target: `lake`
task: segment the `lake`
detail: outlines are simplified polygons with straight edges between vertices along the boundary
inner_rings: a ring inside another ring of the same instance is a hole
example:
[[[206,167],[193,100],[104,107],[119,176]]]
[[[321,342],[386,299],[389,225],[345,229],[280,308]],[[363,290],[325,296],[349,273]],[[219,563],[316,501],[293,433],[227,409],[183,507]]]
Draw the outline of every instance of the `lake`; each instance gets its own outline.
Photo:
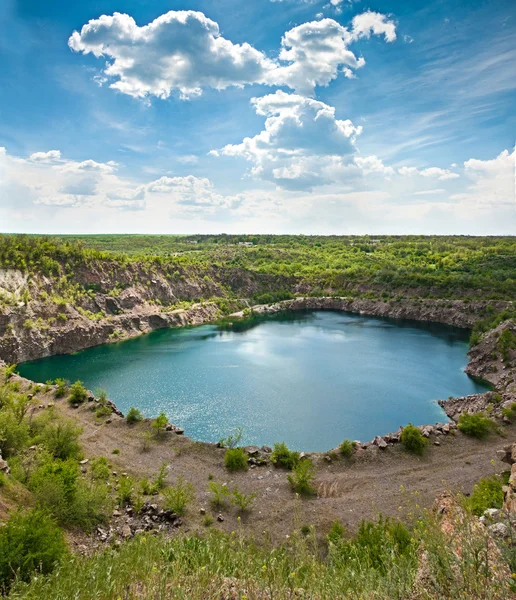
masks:
[[[435,400],[485,391],[486,387],[468,377],[463,371],[467,363],[468,332],[444,326],[360,316],[347,313],[316,311],[275,315],[232,329],[222,329],[215,325],[161,330],[127,341],[95,347],[72,355],[56,356],[19,365],[20,374],[39,383],[62,376],[72,382],[79,379],[90,389],[103,388],[124,414],[132,406],[138,407],[145,416],[152,417],[164,411],[171,422],[185,428],[185,434],[197,440],[217,441],[239,426],[244,427],[244,443],[262,445],[280,441],[297,450],[322,451],[333,448],[345,438],[367,441],[375,436],[391,432],[410,422],[417,425],[448,421]]]

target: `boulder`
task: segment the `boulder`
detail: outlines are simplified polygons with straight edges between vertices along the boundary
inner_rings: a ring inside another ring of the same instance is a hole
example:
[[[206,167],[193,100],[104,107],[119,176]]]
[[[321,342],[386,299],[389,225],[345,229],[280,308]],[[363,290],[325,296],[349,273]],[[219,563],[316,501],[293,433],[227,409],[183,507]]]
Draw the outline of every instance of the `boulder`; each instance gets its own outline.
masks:
[[[7,463],[0,455],[0,472],[2,472],[6,474],[7,476],[10,472],[10,469],[8,464]]]

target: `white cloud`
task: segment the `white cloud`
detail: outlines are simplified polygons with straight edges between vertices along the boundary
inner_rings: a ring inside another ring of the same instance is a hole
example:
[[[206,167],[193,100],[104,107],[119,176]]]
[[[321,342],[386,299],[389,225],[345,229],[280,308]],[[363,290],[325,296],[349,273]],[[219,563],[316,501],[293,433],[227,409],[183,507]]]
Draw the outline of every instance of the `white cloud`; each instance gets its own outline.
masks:
[[[176,158],[177,161],[182,164],[194,164],[198,163],[198,157],[194,155],[184,155]]]
[[[286,85],[300,93],[311,95],[315,86],[325,86],[338,76],[340,67],[346,67],[349,74],[352,69],[361,68],[365,63],[364,58],[357,58],[354,53],[349,50],[348,46],[353,40],[352,32],[332,19],[327,18],[320,20],[302,24],[285,33],[282,39],[282,49],[279,55],[279,60],[291,63],[287,66],[280,66],[270,74],[270,81],[277,85]]]
[[[450,199],[458,201],[464,206],[474,207],[478,210],[492,210],[497,207],[503,206],[512,208],[516,213],[516,194],[515,187],[516,165],[516,149],[511,153],[505,149],[499,156],[491,160],[470,159],[464,163],[465,175],[472,183],[465,192],[453,195]]]
[[[125,194],[126,208],[141,208],[141,199],[134,198],[134,183],[120,178],[115,172],[118,164],[112,161],[101,163],[93,160],[77,161],[64,158],[57,149],[45,152],[36,152],[25,158],[10,155],[6,152],[0,154],[0,166],[5,175],[0,182],[0,196],[4,197],[4,190],[16,189],[19,197],[8,198],[14,203],[62,207],[114,206],[112,195],[118,190]],[[5,193],[6,198],[10,195]],[[133,199],[133,203],[128,202]]]
[[[384,35],[386,42],[393,42],[396,38],[396,27],[394,22],[381,13],[368,11],[354,17],[352,23],[353,39],[368,38],[372,35],[370,34],[380,35]]]
[[[407,167],[405,166],[398,169],[398,173],[403,176],[410,176],[417,175],[422,176],[428,178],[434,178],[442,181],[456,179],[460,177],[460,175],[451,171],[447,169],[443,169],[438,167],[432,167],[426,168],[421,170],[415,167]]]
[[[436,195],[446,193],[446,190],[442,188],[438,188],[438,189],[425,190],[419,191],[414,192],[415,195],[425,196],[426,195]]]
[[[57,150],[53,150],[46,152],[36,152],[30,155],[29,160],[36,162],[50,162],[59,161],[61,158],[61,152]]]
[[[436,178],[440,180],[455,179],[461,176],[456,173],[454,173],[449,170],[436,167],[432,167],[421,170],[420,173],[423,177],[427,177]]]
[[[368,12],[354,17],[351,31],[332,19],[322,19],[297,26],[284,34],[278,58],[273,60],[247,43],[236,44],[220,35],[219,25],[200,12],[190,11],[170,11],[144,26],[139,27],[130,15],[117,13],[91,20],[79,32],[75,31],[69,39],[69,46],[74,51],[106,58],[108,62],[102,74],[94,78],[100,86],[107,77],[111,87],[125,94],[140,98],[151,96],[166,98],[176,89],[184,99],[200,95],[205,87],[217,89],[256,83],[278,86],[287,86],[303,94],[312,94],[316,85],[327,85],[343,71],[347,77],[366,63],[362,57],[357,58],[347,47],[355,40],[381,34],[390,42],[396,38],[394,23],[379,13]]]
[[[373,173],[378,173],[384,175],[388,177],[395,174],[395,172],[393,168],[389,166],[388,167],[384,165],[382,160],[377,157],[373,155],[366,157],[361,157],[359,156],[355,157],[355,162],[359,167],[365,175]]]
[[[260,98],[253,98],[252,102],[257,113],[266,117],[264,130],[252,138],[246,138],[239,144],[229,144],[219,151],[211,152],[215,155],[240,156],[254,164],[251,174],[259,178],[273,182],[279,186],[290,189],[310,189],[314,186],[325,184],[335,177],[328,172],[346,166],[351,166],[351,171],[356,171],[357,167],[353,163],[356,137],[363,131],[361,127],[355,127],[350,120],[339,120],[335,118],[335,109],[325,103],[298,95],[278,91],[274,93]]]

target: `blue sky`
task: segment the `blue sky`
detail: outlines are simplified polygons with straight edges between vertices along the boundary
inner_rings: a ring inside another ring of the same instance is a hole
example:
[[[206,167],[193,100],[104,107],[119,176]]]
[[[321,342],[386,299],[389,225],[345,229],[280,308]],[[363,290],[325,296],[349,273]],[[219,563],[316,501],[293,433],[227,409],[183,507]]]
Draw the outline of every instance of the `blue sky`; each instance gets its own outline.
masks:
[[[195,232],[512,234],[516,232],[514,187],[516,78],[516,6],[513,0],[426,1],[272,0],[207,0],[203,1],[89,0],[1,0],[0,15],[0,230],[32,232],[128,232],[191,233]]]

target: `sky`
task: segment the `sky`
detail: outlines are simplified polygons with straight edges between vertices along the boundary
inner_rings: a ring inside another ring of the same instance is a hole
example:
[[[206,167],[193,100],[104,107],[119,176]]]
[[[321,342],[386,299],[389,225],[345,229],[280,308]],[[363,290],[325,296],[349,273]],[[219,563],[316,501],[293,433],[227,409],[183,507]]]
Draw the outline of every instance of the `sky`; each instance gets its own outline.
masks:
[[[0,231],[35,233],[179,233],[430,234],[516,235],[515,161],[516,105],[516,2],[512,0],[101,0],[0,0]]]

